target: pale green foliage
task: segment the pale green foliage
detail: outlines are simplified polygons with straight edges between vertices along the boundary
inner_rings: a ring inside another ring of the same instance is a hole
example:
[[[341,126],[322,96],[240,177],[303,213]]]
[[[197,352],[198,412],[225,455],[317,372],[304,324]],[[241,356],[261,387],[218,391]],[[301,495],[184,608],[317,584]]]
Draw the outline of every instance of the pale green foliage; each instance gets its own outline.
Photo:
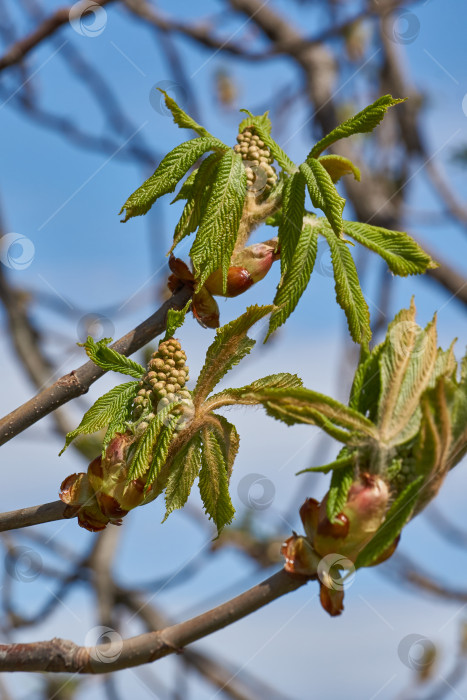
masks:
[[[359,133],[366,133],[370,132],[380,123],[388,109],[393,106],[405,101],[402,99],[395,99],[390,95],[386,95],[379,98],[373,103],[365,108],[354,116],[344,122],[333,130],[316,144],[312,149],[308,158],[315,158],[318,156],[332,144],[341,139]]]
[[[228,468],[223,451],[218,439],[217,434],[209,425],[202,429],[202,443],[201,460],[202,466],[199,477],[199,489],[206,512],[215,522],[219,532],[232,521],[235,511],[231,502],[228,487]]]
[[[138,363],[108,347],[108,343],[112,342],[112,338],[104,338],[96,343],[91,336],[88,335],[87,342],[77,344],[84,347],[88,356],[97,366],[106,371],[114,371],[131,376],[138,379],[144,374],[144,368]]]
[[[211,273],[221,267],[223,274],[223,282],[225,291],[230,260],[236,241],[245,199],[246,189],[246,172],[240,156],[230,150],[225,152],[218,164],[215,180],[205,210],[202,214],[196,239],[190,251],[190,255],[194,265],[199,289]]]
[[[325,465],[307,468],[297,472],[297,475],[309,472],[329,473],[331,471],[340,470],[355,464],[356,458],[356,453],[350,453],[339,457],[331,463]]]
[[[183,507],[188,498],[195,480],[197,477],[201,468],[201,439],[200,434],[196,434],[187,444],[182,451],[177,454],[173,460],[165,491],[166,512],[164,521],[172,511]]]
[[[73,440],[79,435],[93,433],[111,424],[120,425],[120,419],[123,410],[126,416],[128,402],[135,397],[138,390],[138,382],[134,381],[116,386],[98,399],[88,411],[84,415],[78,427],[74,430],[68,433],[66,437],[65,445],[59,454],[61,455]]]

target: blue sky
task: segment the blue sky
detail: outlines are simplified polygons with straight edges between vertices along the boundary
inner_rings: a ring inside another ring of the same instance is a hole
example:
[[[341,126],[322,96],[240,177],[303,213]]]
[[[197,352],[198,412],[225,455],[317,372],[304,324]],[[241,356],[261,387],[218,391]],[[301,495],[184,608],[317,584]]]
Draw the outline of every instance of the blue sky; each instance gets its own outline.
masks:
[[[147,217],[120,224],[117,213],[125,199],[151,171],[110,156],[83,151],[13,110],[14,98],[0,105],[2,156],[0,189],[7,230],[31,239],[36,253],[26,269],[8,271],[12,282],[54,299],[54,310],[34,305],[34,317],[48,332],[47,348],[60,367],[57,377],[85,360],[76,344],[81,319],[88,314],[102,313],[116,338],[149,315],[157,304],[152,285],[165,279],[165,255],[181,206],[159,202]],[[273,685],[300,700],[315,695],[327,700],[345,693],[348,698],[393,698],[409,682],[410,672],[397,655],[398,643],[409,633],[420,633],[442,644],[441,674],[448,670],[463,614],[461,604],[440,604],[398,589],[376,571],[364,571],[347,592],[345,614],[337,620],[330,620],[318,605],[316,587],[309,586],[201,644],[266,679]],[[155,36],[116,7],[108,6],[102,32],[92,37],[80,35],[66,25],[55,40],[34,52],[29,61],[44,106],[74,120],[91,133],[111,135],[119,147],[143,139],[159,155],[188,138],[148,100],[152,86],[173,79],[155,44]],[[453,148],[467,142],[467,115],[461,107],[467,88],[464,45],[467,8],[460,0],[445,4],[428,0],[410,8],[419,26],[416,38],[404,47],[404,59],[414,85],[427,96],[423,122],[429,152],[444,170],[458,197],[466,196],[466,171],[451,163]],[[316,272],[301,302],[274,344],[259,348],[228,377],[233,386],[273,371],[296,371],[309,387],[345,400],[348,383],[335,371],[349,347],[343,314],[335,302],[332,278]],[[243,438],[232,481],[232,493],[240,514],[245,509],[238,495],[238,483],[251,472],[263,473],[275,486],[275,500],[265,515],[266,527],[281,526],[281,516],[300,486],[295,472],[309,464],[319,433],[312,428],[279,426],[261,413],[241,409],[228,413]],[[239,87],[238,106],[262,111],[290,85],[299,90],[301,77],[288,59],[276,58],[264,65],[239,62],[176,38],[192,88],[198,96],[202,123],[226,142],[234,143],[239,114],[221,108],[211,93],[216,70],[228,68]],[[185,513],[176,513],[161,527],[162,505],[156,502],[131,514],[124,525],[116,574],[127,584],[157,578],[180,567],[209,542],[209,534],[195,528]],[[0,494],[3,510],[54,500],[63,477],[84,467],[72,450],[58,459],[59,444],[48,418],[2,448],[7,478]],[[201,574],[184,585],[156,595],[167,614],[183,617],[222,600],[226,587],[237,592],[263,577],[241,555],[226,551],[213,558]],[[450,295],[424,279],[394,280],[391,317],[414,293],[420,321],[426,323],[437,310],[440,343],[445,346],[458,336],[456,355],[460,360],[467,343],[465,311]],[[74,44],[108,77],[132,125],[122,136],[107,132],[101,114],[80,82],[65,69],[59,48],[65,40]],[[465,554],[442,541],[421,516],[406,531],[400,548],[458,587],[467,576]],[[23,632],[18,638],[65,636],[81,643],[95,622],[89,611],[90,599],[79,588],[40,630]],[[409,217],[410,230],[467,275],[467,240],[464,232],[448,221],[418,223]],[[1,409],[4,414],[34,393],[18,367],[4,335],[0,339]],[[307,106],[301,100],[278,137],[293,159],[303,158],[312,144]],[[236,317],[250,302],[269,303],[273,297],[279,269],[274,269],[266,280],[238,299],[220,302],[222,323]],[[196,377],[212,335],[190,319],[179,334],[188,355],[192,378]],[[442,210],[420,163],[412,170],[409,209],[437,214]],[[439,498],[439,506],[456,522],[463,518],[466,466],[450,475]],[[325,27],[313,4],[284,1],[273,5],[290,16],[308,37],[316,35]],[[219,11],[219,2],[172,2],[159,2],[160,9],[185,20]],[[43,530],[83,551],[93,536],[68,523],[44,526]],[[360,106],[368,97],[360,76],[342,75],[342,97]],[[363,286],[372,314],[375,310],[376,283],[382,263],[369,255]],[[39,580],[19,585],[19,599],[32,610],[51,582]],[[122,684],[137,698],[153,697],[130,672],[120,675]],[[85,402],[96,398],[115,383],[115,377],[104,377],[92,388]],[[166,680],[175,672],[174,661],[167,659],[153,667]],[[318,498],[326,489],[325,478],[305,482]],[[213,691],[198,683],[193,698],[215,698]],[[69,408],[77,422],[86,403],[82,400]],[[24,697],[36,681],[20,676]],[[241,25],[238,21],[224,26],[225,38]],[[11,77],[3,82],[11,95],[18,85]],[[299,524],[282,522],[284,535]],[[323,459],[333,457],[333,446],[328,442]],[[270,230],[258,230],[257,240],[270,237]],[[93,697],[95,681],[90,681],[85,697]],[[125,635],[138,631],[129,621]],[[467,683],[457,689],[467,698]]]

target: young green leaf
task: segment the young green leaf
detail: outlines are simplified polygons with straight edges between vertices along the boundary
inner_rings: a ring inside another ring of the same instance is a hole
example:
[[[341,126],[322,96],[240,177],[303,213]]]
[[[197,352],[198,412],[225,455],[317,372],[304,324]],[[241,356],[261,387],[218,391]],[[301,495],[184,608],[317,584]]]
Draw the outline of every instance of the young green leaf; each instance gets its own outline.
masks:
[[[128,402],[132,400],[136,395],[139,388],[139,383],[135,381],[124,384],[118,385],[99,398],[93,405],[84,415],[78,427],[66,435],[65,445],[59,454],[63,453],[72,441],[77,435],[93,433],[107,426],[122,414]]]
[[[222,450],[226,465],[228,477],[230,478],[232,472],[233,466],[239,447],[240,438],[235,426],[225,419],[225,417],[221,415],[213,413],[212,416],[213,419],[210,426],[215,432],[220,446]]]
[[[138,379],[142,377],[146,370],[138,363],[108,347],[108,343],[112,342],[112,338],[105,338],[95,342],[91,336],[88,336],[86,343],[78,344],[85,348],[86,353],[91,360],[98,366],[106,371],[114,371],[131,376]]]
[[[406,100],[402,99],[395,99],[390,95],[386,95],[379,98],[373,103],[365,108],[354,116],[344,122],[329,133],[314,146],[307,158],[315,158],[319,155],[332,144],[339,140],[350,136],[354,134],[371,132],[381,121],[389,108]]]
[[[346,314],[349,330],[354,341],[361,344],[367,344],[371,337],[369,310],[361,289],[356,268],[351,254],[345,242],[337,238],[324,226],[320,231],[325,237],[330,247],[332,264],[334,272],[336,297],[339,304]]]
[[[352,463],[349,466],[333,471],[326,505],[326,510],[327,516],[332,523],[338,514],[342,511],[346,504],[349,491],[352,485],[354,478],[354,467]]]
[[[355,567],[358,568],[369,566],[378,559],[379,556],[383,554],[394,541],[410,518],[414,509],[421,490],[424,477],[420,476],[414,481],[408,485],[396,499],[387,513],[385,520],[369,543],[364,548],[359,554],[355,562]]]
[[[255,392],[265,388],[296,388],[302,386],[302,381],[298,376],[287,373],[277,373],[279,374],[269,375],[265,377],[254,381],[249,385],[239,388],[233,388],[226,389],[210,397],[206,403],[206,409],[217,408],[224,405],[239,404],[247,404],[254,405],[260,403],[255,397]]]
[[[429,385],[436,364],[437,352],[437,344],[436,325],[434,319],[424,330],[415,323],[415,306],[412,300],[410,309],[404,309],[398,313],[389,326],[387,336],[380,360],[381,391],[378,408],[378,424],[381,441],[388,445],[401,444],[415,435],[419,427],[421,415],[420,410],[420,397]]]
[[[245,170],[241,157],[230,150],[225,152],[218,164],[216,178],[213,184],[210,197],[200,222],[198,232],[190,252],[196,273],[198,289],[202,286],[211,273],[221,267],[223,274],[223,287],[226,292],[227,277],[231,256],[236,242],[245,199],[247,183]]]
[[[151,465],[157,442],[167,420],[172,410],[181,404],[173,401],[157,413],[151,421],[137,444],[129,469],[128,477],[128,481],[141,477],[147,472]]]
[[[344,221],[344,232],[366,247],[380,255],[387,263],[393,273],[402,276],[424,273],[427,269],[432,269],[438,266],[409,235],[404,232],[388,230],[384,228],[356,222]]]
[[[198,136],[213,138],[209,132],[181,109],[173,99],[161,88],[157,88],[164,96],[166,106],[171,111],[175,124],[182,128],[191,129],[200,135]]]
[[[166,461],[171,441],[180,418],[180,417],[176,415],[170,417],[162,428],[158,436],[157,442],[154,449],[150,467],[146,482],[145,490],[147,491],[150,486],[157,478]]]
[[[221,155],[220,153],[213,153],[204,160],[197,171],[192,183],[185,207],[179,220],[175,228],[173,243],[169,252],[170,254],[176,246],[183,238],[196,230],[200,222],[210,197],[214,180],[216,176],[216,171]]]
[[[284,274],[290,264],[303,228],[303,220],[305,213],[305,178],[301,172],[296,172],[286,182],[284,187],[282,205],[282,214],[279,222],[278,235],[281,254],[280,261],[282,274]]]
[[[294,253],[286,272],[282,283],[279,287],[274,300],[276,308],[271,316],[266,341],[275,330],[286,321],[297,305],[300,298],[307,286],[314,267],[318,246],[318,235],[315,229],[315,221],[306,219],[301,233],[296,245]]]
[[[201,137],[182,143],[165,156],[152,176],[145,181],[127,200],[119,212],[121,214],[126,210],[124,222],[135,216],[146,214],[157,199],[163,195],[174,191],[178,182],[201,156],[208,151],[218,149],[222,150],[226,147],[219,141],[211,137]]]
[[[343,226],[342,214],[345,204],[345,200],[338,193],[329,174],[322,164],[314,158],[311,158],[300,166],[300,170],[305,178],[311,200],[314,207],[320,209],[326,216],[334,232],[339,239],[341,237]]]
[[[326,155],[318,158],[318,160],[322,166],[326,169],[331,178],[333,183],[337,183],[342,176],[349,174],[353,174],[355,180],[360,181],[361,177],[359,169],[354,165],[350,159],[339,155]]]
[[[182,185],[178,193],[170,203],[171,204],[181,200],[185,200],[189,199],[192,193],[193,185],[195,179],[198,174],[199,168],[195,168],[186,179]]]
[[[124,433],[128,427],[128,423],[132,421],[134,408],[135,408],[134,399],[138,389],[139,389],[139,384],[135,383],[134,392],[131,393],[126,402],[112,420],[110,421],[102,443],[102,449],[101,453],[103,458],[110,442],[117,433]]]
[[[214,521],[220,534],[224,526],[232,521],[235,511],[230,499],[228,484],[228,471],[223,451],[213,430],[206,427],[202,431],[202,447],[201,458],[202,466],[199,477],[199,490],[206,512]]]
[[[182,451],[177,454],[172,463],[168,479],[165,494],[166,510],[164,522],[171,512],[176,509],[182,508],[185,504],[191,491],[193,484],[199,473],[201,468],[201,440],[198,432],[188,443]]]
[[[255,305],[247,308],[246,312],[240,317],[218,329],[217,330],[215,339],[208,349],[204,365],[199,375],[193,398],[195,406],[199,406],[227,372],[249,353],[256,342],[246,337],[246,333],[254,324],[272,311],[273,306],[264,306],[260,307]]]
[[[360,413],[329,397],[314,391],[301,387],[299,388],[271,389],[264,388],[245,394],[245,398],[263,404],[269,413],[290,425],[298,423],[307,423],[321,426],[326,432],[331,432],[333,426],[339,426],[347,430],[376,438],[377,433],[375,425]],[[344,433],[347,442],[350,436]]]
[[[167,313],[166,332],[164,340],[168,340],[169,338],[173,337],[177,329],[181,327],[185,320],[186,315],[192,303],[190,299],[187,303],[183,309],[169,309]]]
[[[376,419],[379,399],[381,389],[380,378],[380,357],[384,344],[382,343],[372,349],[371,353],[366,356],[357,368],[351,390],[349,402],[349,406],[366,416],[375,423]]]

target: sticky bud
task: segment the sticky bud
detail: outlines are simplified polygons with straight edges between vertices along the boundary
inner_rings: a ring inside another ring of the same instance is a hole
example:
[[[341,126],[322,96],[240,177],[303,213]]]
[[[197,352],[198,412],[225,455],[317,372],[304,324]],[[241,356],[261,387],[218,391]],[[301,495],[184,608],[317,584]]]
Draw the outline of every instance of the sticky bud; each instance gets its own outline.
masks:
[[[283,543],[281,549],[281,554],[286,558],[285,569],[290,573],[308,576],[313,576],[317,574],[318,566],[321,558],[317,555],[308,539],[294,534]]]

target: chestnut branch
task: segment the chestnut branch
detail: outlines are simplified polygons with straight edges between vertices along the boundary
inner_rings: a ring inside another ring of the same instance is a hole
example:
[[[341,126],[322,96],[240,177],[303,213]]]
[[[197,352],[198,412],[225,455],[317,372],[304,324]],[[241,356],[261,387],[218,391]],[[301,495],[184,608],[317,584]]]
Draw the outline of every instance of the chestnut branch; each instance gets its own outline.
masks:
[[[178,653],[186,646],[241,619],[278,598],[301,587],[311,579],[303,576],[292,575],[281,569],[271,577],[231,600],[189,620],[165,628],[161,630],[147,633],[121,641],[90,647],[81,647],[68,640],[54,638],[51,641],[0,645],[0,671],[11,671],[34,672],[38,671],[101,674],[149,663],[174,653]]]

